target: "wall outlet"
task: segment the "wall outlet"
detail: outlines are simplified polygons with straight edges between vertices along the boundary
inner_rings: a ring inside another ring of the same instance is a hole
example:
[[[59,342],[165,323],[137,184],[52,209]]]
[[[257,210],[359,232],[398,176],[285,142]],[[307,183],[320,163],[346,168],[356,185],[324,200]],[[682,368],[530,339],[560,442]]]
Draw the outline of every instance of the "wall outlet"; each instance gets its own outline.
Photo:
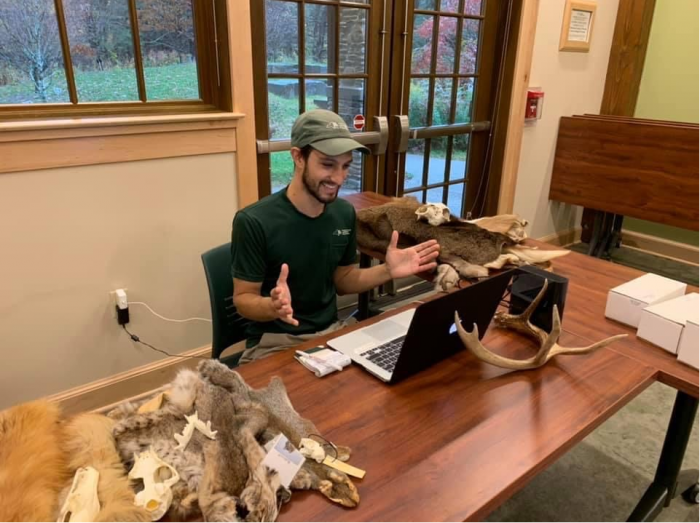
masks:
[[[119,325],[124,325],[128,324],[130,320],[129,313],[127,289],[121,288],[110,292],[110,296],[114,305],[114,315]]]
[[[115,289],[109,292],[109,294],[112,305],[119,306],[119,302],[118,291],[123,291],[125,300],[128,296],[128,288],[118,288],[120,289]],[[128,305],[128,298],[126,301],[127,307]]]

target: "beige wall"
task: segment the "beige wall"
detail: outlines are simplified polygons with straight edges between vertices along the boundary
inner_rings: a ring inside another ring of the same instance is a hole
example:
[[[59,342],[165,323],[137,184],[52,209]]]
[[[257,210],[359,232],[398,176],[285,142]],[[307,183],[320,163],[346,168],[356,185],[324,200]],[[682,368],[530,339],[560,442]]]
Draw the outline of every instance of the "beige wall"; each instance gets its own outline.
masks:
[[[581,208],[548,201],[548,195],[559,120],[561,116],[586,113],[599,113],[618,5],[618,0],[598,1],[590,52],[586,53],[562,52],[558,50],[565,0],[544,0],[539,2],[539,9],[535,39],[530,86],[544,88],[545,98],[542,119],[524,129],[514,206],[514,211],[531,221],[530,235],[534,237],[542,237],[558,231],[563,231],[580,225]]]
[[[146,347],[134,345],[117,324],[108,292],[118,287],[128,287],[130,301],[146,301],[157,311],[174,319],[195,316],[210,317],[208,294],[200,259],[202,251],[230,240],[230,223],[236,208],[237,196],[234,153],[7,174],[0,175],[0,362],[0,408],[54,393],[164,358]],[[209,323],[195,322],[180,324],[163,322],[139,306],[131,306],[131,329],[146,341],[174,353],[209,345],[211,334]]]

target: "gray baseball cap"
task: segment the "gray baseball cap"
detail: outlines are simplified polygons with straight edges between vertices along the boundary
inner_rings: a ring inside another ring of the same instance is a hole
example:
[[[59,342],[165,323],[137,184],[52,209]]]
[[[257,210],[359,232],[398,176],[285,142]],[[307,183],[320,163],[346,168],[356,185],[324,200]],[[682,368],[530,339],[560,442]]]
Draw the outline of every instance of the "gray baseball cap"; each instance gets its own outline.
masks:
[[[301,114],[294,122],[291,133],[291,146],[301,148],[309,145],[327,156],[338,156],[354,150],[358,150],[364,153],[370,153],[369,149],[353,139],[347,125],[340,116],[333,112],[322,109],[315,109]]]

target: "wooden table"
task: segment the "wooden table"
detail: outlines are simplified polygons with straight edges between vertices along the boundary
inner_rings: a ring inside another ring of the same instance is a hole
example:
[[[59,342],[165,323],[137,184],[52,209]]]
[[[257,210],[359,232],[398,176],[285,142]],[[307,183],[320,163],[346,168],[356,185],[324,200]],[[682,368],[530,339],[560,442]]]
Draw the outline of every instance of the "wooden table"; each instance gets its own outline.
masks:
[[[656,370],[607,347],[591,355],[579,357],[564,356],[533,372],[512,372],[479,362],[467,350],[393,386],[386,385],[355,365],[319,380],[294,360],[292,350],[242,366],[238,370],[252,387],[264,387],[273,375],[282,377],[294,406],[300,414],[314,421],[322,434],[336,443],[350,446],[354,452],[350,463],[367,471],[365,479],[356,482],[361,496],[360,506],[352,510],[339,507],[317,493],[296,493],[280,514],[279,521],[392,520],[480,520],[652,383]],[[532,351],[525,340],[509,332],[491,329],[483,340],[491,349],[513,357],[523,357]],[[562,337],[562,344],[579,347],[588,341],[567,332]],[[298,347],[303,349],[327,342],[329,335]],[[366,325],[383,318],[375,317],[359,324]],[[409,305],[386,314],[396,314]]]
[[[554,261],[554,271],[570,279],[566,310],[562,324],[565,334],[575,335],[589,343],[623,332],[629,334],[627,338],[612,345],[609,349],[635,360],[645,367],[653,369],[653,378],[677,389],[678,393],[669,424],[667,434],[654,481],[630,516],[630,520],[651,520],[659,513],[663,505],[668,505],[676,493],[680,468],[688,443],[698,406],[698,371],[677,361],[675,356],[637,337],[635,329],[605,318],[604,311],[609,289],[642,275],[640,271],[573,252]],[[385,203],[391,199],[385,196],[367,192],[346,197],[355,206],[356,210]],[[545,249],[554,247],[528,239],[529,243]],[[365,261],[371,256],[382,257],[379,253],[364,252]],[[689,287],[687,292],[697,292],[697,288]]]

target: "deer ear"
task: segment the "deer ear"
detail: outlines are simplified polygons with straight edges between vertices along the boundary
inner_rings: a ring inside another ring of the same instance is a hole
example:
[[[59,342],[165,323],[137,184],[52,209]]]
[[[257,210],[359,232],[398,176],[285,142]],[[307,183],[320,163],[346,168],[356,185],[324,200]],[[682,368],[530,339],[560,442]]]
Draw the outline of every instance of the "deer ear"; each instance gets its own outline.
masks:
[[[450,212],[448,208],[444,208],[442,211],[444,218],[449,220],[450,216]]]

